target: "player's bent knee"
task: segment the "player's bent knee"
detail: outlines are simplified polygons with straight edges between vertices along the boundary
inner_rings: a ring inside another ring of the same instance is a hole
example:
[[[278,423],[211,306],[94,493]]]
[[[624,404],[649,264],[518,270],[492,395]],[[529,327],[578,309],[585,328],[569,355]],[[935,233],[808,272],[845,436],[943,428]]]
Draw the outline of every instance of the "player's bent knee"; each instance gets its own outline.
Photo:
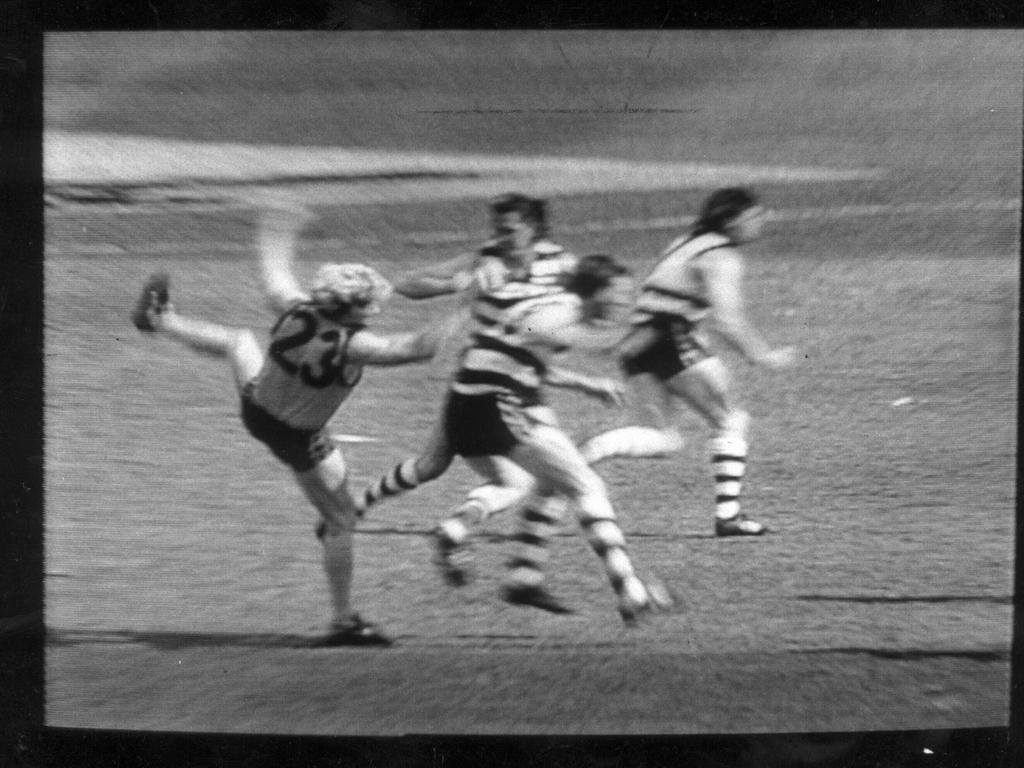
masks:
[[[447,454],[443,456],[431,455],[422,456],[417,459],[415,463],[415,470],[418,482],[423,483],[434,480],[443,475],[451,464],[453,459],[452,454]]]
[[[241,388],[258,374],[263,364],[263,354],[259,343],[254,334],[246,328],[233,332],[228,347],[228,354],[235,372],[236,381]]]
[[[682,450],[685,446],[685,439],[679,430],[674,428],[666,428],[661,430],[662,447],[664,452],[677,452]]]
[[[335,536],[341,533],[343,529],[339,526],[330,524],[324,520],[320,520],[317,525],[315,531],[316,538],[322,542],[329,536]]]
[[[580,503],[584,502],[588,498],[607,497],[607,489],[603,481],[597,473],[587,467],[585,471],[581,470],[565,476],[562,483],[561,492]]]
[[[487,514],[493,514],[510,509],[519,505],[528,497],[531,489],[490,484],[485,484],[472,489],[466,496],[467,501],[473,502],[489,512]]]
[[[738,409],[731,412],[729,419],[729,429],[739,434],[745,435],[748,429],[751,418],[749,413],[743,410]]]
[[[322,542],[329,538],[334,538],[351,532],[354,528],[354,518],[352,525],[345,521],[339,521],[322,519],[316,524],[315,533],[317,539]]]
[[[602,519],[595,520],[591,519],[582,521],[589,542],[600,549],[625,548],[626,544],[624,536],[620,528],[615,521]]]
[[[738,409],[734,409],[727,412],[721,420],[719,430],[722,436],[731,436],[742,440],[746,438],[750,422],[750,415],[745,411]]]

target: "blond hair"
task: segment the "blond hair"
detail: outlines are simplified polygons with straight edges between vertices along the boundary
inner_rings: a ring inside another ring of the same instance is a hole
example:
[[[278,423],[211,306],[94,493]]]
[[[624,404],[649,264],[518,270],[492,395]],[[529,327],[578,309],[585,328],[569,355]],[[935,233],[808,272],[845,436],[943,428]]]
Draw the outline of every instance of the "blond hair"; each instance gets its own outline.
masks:
[[[393,292],[393,286],[374,269],[366,265],[354,263],[333,263],[322,265],[316,273],[310,291],[314,300],[327,304],[365,306],[385,301]]]

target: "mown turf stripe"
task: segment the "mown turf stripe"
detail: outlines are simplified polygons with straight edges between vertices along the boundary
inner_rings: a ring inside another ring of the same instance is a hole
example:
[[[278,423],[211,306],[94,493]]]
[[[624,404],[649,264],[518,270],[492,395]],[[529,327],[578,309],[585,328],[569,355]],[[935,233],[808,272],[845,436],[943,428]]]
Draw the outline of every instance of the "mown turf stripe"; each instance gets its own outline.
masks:
[[[430,175],[531,180],[606,188],[720,184],[723,178],[747,178],[757,181],[832,181],[874,178],[885,174],[878,168],[836,168],[815,166],[629,161],[615,158],[471,153],[441,153],[341,147],[312,147],[209,142],[102,133],[50,130],[43,135],[44,175],[47,185],[151,186],[180,183],[203,184],[258,184],[287,182],[292,179],[321,180],[326,178],[360,180]]]
[[[1002,211],[1009,212],[1020,210],[1020,201],[994,198],[910,203],[891,205],[845,205],[773,210],[769,214],[770,220],[780,222],[835,221],[851,218],[879,216],[930,216],[960,212]],[[254,253],[254,245],[246,242],[157,242],[135,244],[130,248],[112,243],[53,245],[46,247],[49,256],[164,255],[199,253],[213,255]],[[484,239],[483,231],[445,231],[398,233],[393,239],[376,237],[336,238],[320,240],[310,246],[339,253],[357,253],[368,247],[376,247],[397,241],[409,245],[437,246],[473,243]],[[686,228],[694,222],[693,216],[677,216],[598,220],[593,220],[558,227],[560,235],[568,236],[598,232],[639,231]],[[153,212],[136,207],[118,207],[119,215]]]

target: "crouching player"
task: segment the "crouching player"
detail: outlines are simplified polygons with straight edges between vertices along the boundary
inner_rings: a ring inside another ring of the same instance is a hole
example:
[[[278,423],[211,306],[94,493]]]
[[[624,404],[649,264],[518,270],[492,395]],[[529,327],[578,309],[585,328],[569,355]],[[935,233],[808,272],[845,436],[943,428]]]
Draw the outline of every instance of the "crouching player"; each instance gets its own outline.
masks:
[[[308,214],[300,211],[275,211],[263,215],[259,231],[261,275],[267,296],[280,316],[271,331],[270,343],[265,354],[250,330],[230,328],[178,314],[169,300],[169,277],[157,274],[146,283],[131,319],[140,331],[159,332],[194,349],[226,357],[230,361],[241,402],[241,418],[247,430],[290,469],[299,487],[320,514],[317,535],[323,546],[323,563],[333,608],[333,618],[329,633],[314,643],[321,646],[387,646],[391,641],[377,626],[363,620],[349,605],[353,567],[353,532],[358,512],[346,484],[346,465],[342,455],[323,430],[361,378],[364,365],[388,366],[427,360],[433,355],[440,338],[451,332],[454,319],[421,333],[383,335],[366,330],[365,324],[392,292],[391,285],[372,268],[358,264],[326,264],[320,268],[308,292],[298,285],[291,266],[298,233]]]
[[[582,258],[562,290],[539,295],[532,291],[517,291],[521,283],[506,284],[508,294],[499,321],[474,332],[450,388],[443,421],[447,443],[474,471],[492,483],[502,482],[501,463],[509,460],[533,477],[535,496],[522,507],[519,516],[524,535],[518,536],[519,550],[510,563],[511,571],[503,589],[503,599],[513,604],[531,606],[558,613],[569,611],[545,589],[543,569],[547,555],[543,529],[558,522],[543,516],[544,498],[561,495],[578,509],[579,522],[591,547],[600,558],[618,600],[618,611],[628,624],[655,606],[646,586],[636,574],[604,484],[560,427],[551,408],[543,403],[543,384],[568,387],[621,403],[621,385],[611,380],[582,376],[550,365],[552,356],[568,348],[607,349],[621,339],[621,329],[598,326],[592,321],[605,315],[608,306],[621,304],[632,288],[626,269],[608,256],[596,255]]]

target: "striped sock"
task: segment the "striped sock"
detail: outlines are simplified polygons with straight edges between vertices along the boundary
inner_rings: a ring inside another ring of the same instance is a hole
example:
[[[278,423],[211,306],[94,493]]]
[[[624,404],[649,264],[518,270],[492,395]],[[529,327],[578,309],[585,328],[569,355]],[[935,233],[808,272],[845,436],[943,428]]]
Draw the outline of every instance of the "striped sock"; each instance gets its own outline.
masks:
[[[516,554],[507,562],[510,572],[508,581],[511,585],[527,587],[540,587],[544,580],[544,569],[549,559],[548,542],[560,520],[565,504],[561,499],[546,498],[542,500],[535,499],[526,504],[519,516],[519,529],[513,538],[516,543]]]
[[[623,533],[615,521],[608,518],[584,518],[580,520],[585,536],[592,549],[602,561],[610,583],[617,596],[622,597],[627,586],[637,581],[633,566],[625,548],[626,544]]]
[[[385,498],[395,496],[417,487],[420,483],[415,467],[416,459],[407,459],[392,468],[364,491],[362,499],[362,510],[366,511]]]
[[[709,443],[712,467],[715,479],[716,503],[716,518],[725,520],[734,518],[740,511],[739,497],[746,466],[748,447],[747,442],[741,438],[727,435],[714,438]]]

